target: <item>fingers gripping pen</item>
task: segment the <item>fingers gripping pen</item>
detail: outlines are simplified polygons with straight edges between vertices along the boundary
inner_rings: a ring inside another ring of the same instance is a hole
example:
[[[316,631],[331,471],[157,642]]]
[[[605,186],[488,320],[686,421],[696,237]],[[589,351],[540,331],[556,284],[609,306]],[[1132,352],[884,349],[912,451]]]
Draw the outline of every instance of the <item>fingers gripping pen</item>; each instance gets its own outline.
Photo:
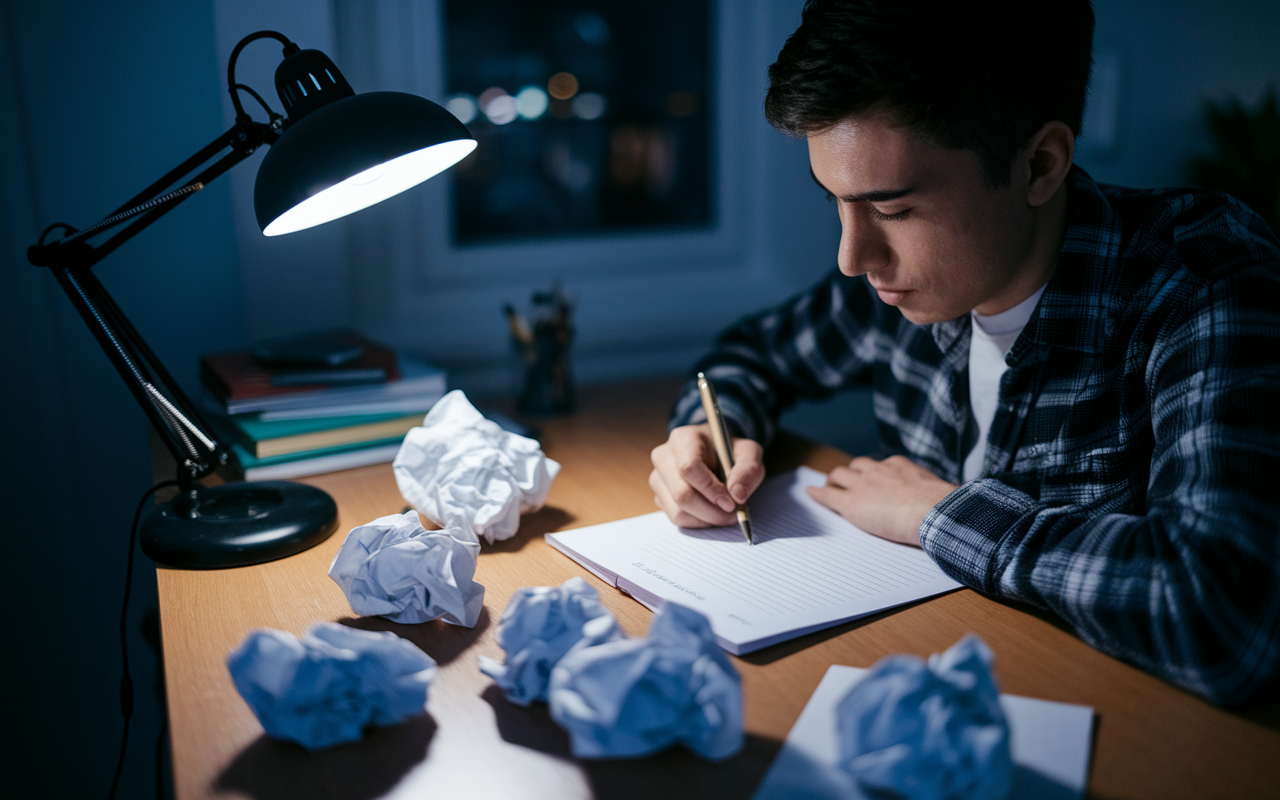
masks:
[[[711,432],[719,463],[722,481],[727,485],[727,479],[734,466],[734,460],[730,440],[714,389],[703,373],[699,371],[697,378],[699,392]],[[754,543],[749,515],[745,504],[737,504],[735,511],[739,525],[749,545]]]

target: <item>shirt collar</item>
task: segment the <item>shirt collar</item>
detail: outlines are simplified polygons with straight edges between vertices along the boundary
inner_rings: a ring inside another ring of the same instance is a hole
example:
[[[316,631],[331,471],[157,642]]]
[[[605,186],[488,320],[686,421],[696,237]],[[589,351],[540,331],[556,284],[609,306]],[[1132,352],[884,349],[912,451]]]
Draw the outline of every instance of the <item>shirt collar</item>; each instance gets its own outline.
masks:
[[[1067,177],[1067,226],[1058,264],[1032,319],[1028,324],[1030,342],[1094,353],[1101,351],[1109,321],[1123,300],[1115,294],[1122,236],[1121,220],[1100,188],[1083,169],[1075,165]]]

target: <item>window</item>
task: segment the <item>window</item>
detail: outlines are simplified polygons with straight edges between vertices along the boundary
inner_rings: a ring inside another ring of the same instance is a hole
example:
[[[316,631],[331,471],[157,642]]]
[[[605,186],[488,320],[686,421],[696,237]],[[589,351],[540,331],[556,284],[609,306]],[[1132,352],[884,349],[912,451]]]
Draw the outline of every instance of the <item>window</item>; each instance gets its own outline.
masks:
[[[444,0],[444,79],[447,107],[467,125],[480,142],[476,151],[456,168],[452,185],[452,242],[463,245],[598,233],[623,234],[708,229],[715,221],[710,140],[712,131],[711,18],[708,0],[647,0],[643,3],[610,3],[597,0]]]

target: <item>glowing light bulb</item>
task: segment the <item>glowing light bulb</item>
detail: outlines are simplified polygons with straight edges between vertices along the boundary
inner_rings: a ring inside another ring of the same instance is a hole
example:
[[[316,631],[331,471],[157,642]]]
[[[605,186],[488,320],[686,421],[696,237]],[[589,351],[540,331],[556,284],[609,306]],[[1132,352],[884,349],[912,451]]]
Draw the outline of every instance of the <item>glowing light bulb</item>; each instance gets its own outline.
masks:
[[[476,147],[476,140],[461,139],[442,143],[409,153],[362,171],[308,198],[279,216],[263,229],[265,236],[276,236],[309,228],[355,212],[393,196],[430,178],[461,160]]]

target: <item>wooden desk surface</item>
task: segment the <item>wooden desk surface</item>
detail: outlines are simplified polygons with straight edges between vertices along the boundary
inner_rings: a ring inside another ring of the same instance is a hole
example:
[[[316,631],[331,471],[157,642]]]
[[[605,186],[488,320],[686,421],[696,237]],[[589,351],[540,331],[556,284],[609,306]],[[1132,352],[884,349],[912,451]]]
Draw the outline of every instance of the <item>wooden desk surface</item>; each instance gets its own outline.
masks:
[[[377,617],[354,619],[344,597],[325,571],[349,529],[405,507],[387,464],[306,479],[336,497],[340,529],[329,541],[307,552],[269,564],[215,572],[157,570],[175,784],[180,800],[226,795],[259,798],[487,797],[510,798],[749,796],[829,664],[868,667],[884,655],[901,652],[923,655],[942,650],[971,630],[982,636],[996,652],[995,668],[1004,692],[1092,706],[1097,711],[1089,793],[1099,797],[1276,797],[1280,786],[1280,702],[1242,713],[1223,711],[1096,651],[1047,618],[963,590],[734,659],[743,677],[748,740],[744,752],[722,764],[709,764],[680,749],[639,761],[579,762],[568,756],[568,741],[541,705],[525,710],[508,703],[476,666],[479,655],[503,658],[493,633],[496,621],[517,587],[559,584],[575,574],[592,582],[629,635],[643,635],[652,614],[544,543],[543,534],[649,512],[654,508],[646,480],[650,448],[665,439],[665,415],[678,384],[667,379],[583,390],[579,414],[542,423],[544,449],[564,465],[544,509],[524,518],[516,538],[483,548],[475,578],[486,587],[485,609],[475,630],[434,623],[398,625]],[[337,620],[361,628],[393,631],[420,646],[441,664],[425,715],[391,728],[370,729],[364,741],[315,753],[269,740],[234,689],[223,660],[251,629],[264,626],[300,633],[319,620]],[[845,459],[839,451],[786,438],[770,452],[771,471],[804,463],[827,470]]]

